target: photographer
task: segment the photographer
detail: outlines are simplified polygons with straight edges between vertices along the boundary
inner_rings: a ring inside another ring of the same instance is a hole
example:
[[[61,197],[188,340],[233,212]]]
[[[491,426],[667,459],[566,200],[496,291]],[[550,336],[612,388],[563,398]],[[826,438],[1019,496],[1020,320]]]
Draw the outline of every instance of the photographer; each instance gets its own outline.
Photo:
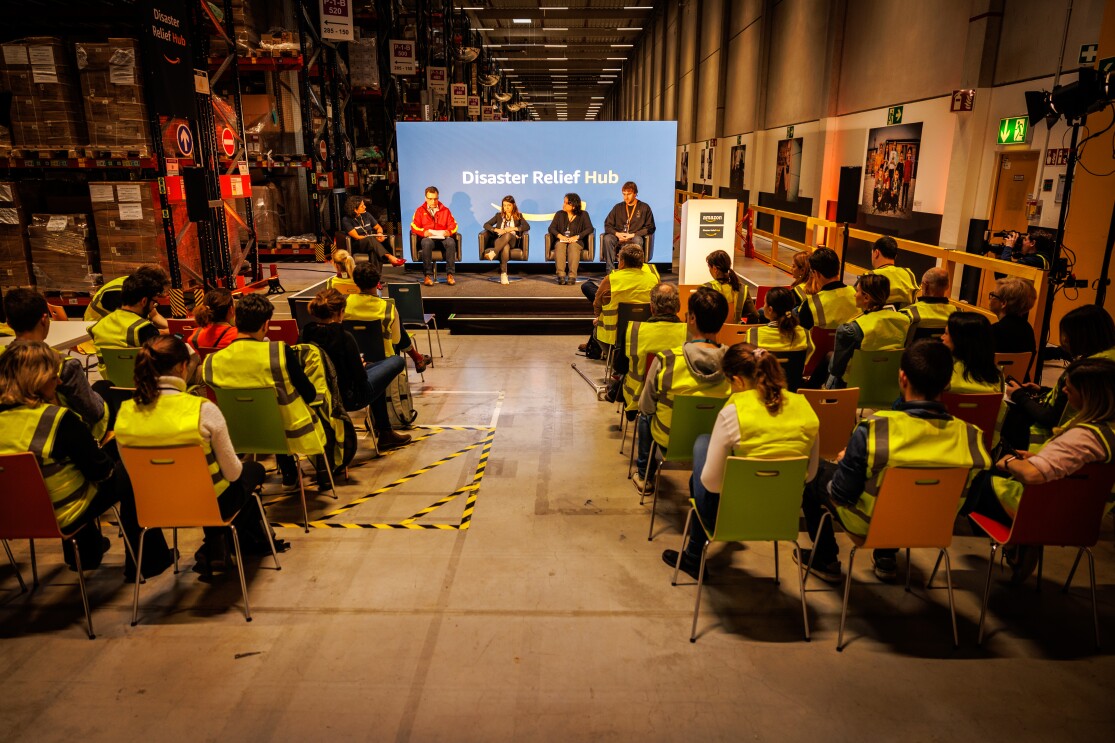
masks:
[[[1009,261],[1033,267],[1045,271],[1050,269],[1051,241],[1048,235],[1039,231],[1032,234],[1013,231],[1001,231],[994,235],[1005,238],[1000,255],[996,255],[989,250],[990,257],[997,257],[1005,261]]]

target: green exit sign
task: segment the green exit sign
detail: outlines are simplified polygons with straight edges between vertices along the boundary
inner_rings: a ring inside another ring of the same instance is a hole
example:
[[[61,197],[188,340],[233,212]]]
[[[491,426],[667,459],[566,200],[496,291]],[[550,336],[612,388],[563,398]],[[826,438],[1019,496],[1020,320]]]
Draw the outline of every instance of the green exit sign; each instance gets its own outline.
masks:
[[[1001,145],[1018,144],[1025,143],[1029,132],[1029,123],[1027,117],[1024,116],[1020,117],[1001,118],[999,127],[997,131],[997,144]]]

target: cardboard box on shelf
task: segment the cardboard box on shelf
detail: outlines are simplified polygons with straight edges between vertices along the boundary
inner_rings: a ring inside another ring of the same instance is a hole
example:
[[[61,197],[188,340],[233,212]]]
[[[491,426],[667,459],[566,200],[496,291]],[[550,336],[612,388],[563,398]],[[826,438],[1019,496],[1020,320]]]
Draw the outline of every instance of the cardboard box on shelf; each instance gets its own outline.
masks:
[[[95,148],[141,150],[150,147],[151,139],[147,113],[143,95],[142,80],[137,40],[127,38],[110,38],[106,43],[77,43],[75,47],[85,114],[88,125],[90,146]]]
[[[50,37],[33,37],[0,45],[0,62],[6,87],[13,93],[12,122],[12,147],[70,148],[84,144],[86,135],[80,108],[79,91],[71,64],[68,49],[61,39]]]
[[[27,217],[20,200],[16,184],[11,182],[0,182],[0,286],[28,286],[32,283],[30,271],[26,256],[26,237]]]
[[[28,229],[33,271],[36,285],[41,290],[92,291],[98,282],[96,250],[89,244],[88,217],[84,214],[33,214]]]

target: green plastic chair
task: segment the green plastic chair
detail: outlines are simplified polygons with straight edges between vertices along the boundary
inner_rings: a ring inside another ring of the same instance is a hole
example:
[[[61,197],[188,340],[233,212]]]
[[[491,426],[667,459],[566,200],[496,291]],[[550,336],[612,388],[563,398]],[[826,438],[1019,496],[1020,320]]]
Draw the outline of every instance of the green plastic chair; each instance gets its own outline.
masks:
[[[692,498],[672,583],[676,586],[680,561],[688,540],[691,520],[696,517],[708,539],[702,550],[697,592],[690,641],[695,642],[705,564],[709,543],[717,542],[774,541],[775,584],[779,583],[778,541],[792,542],[801,554],[797,539],[799,531],[799,515],[809,459],[804,457],[764,460],[729,456],[713,531],[703,522]],[[804,566],[798,564],[798,583],[802,609],[805,640],[810,639],[804,584],[805,574]]]
[[[859,405],[860,409],[869,408],[875,410],[890,409],[901,394],[898,383],[898,375],[903,349],[881,351],[869,351],[856,350],[853,354],[845,375],[846,387],[859,387]]]
[[[693,444],[698,436],[711,433],[717,416],[728,398],[693,395],[675,396],[668,447],[663,451],[653,438],[648,461],[653,460],[658,453],[662,453],[662,464],[656,470],[650,527],[648,533],[648,541],[652,540],[660,478],[663,467],[667,462],[682,463],[692,463]],[[646,495],[644,483],[644,490],[640,492],[640,506]]]
[[[287,439],[275,389],[271,387],[246,389],[230,389],[212,388],[216,396],[218,405],[225,417],[230,437],[236,452],[240,454],[268,454],[293,456],[298,473],[298,483],[304,519],[304,529],[308,532],[308,512],[302,472],[298,462],[300,456],[324,455],[324,450],[297,452],[291,450]],[[331,495],[337,498],[331,470],[327,463],[325,470],[329,475]]]
[[[134,375],[134,368],[140,348],[129,347],[127,348],[113,348],[99,349],[106,370],[107,378],[114,386],[128,389],[135,388]]]

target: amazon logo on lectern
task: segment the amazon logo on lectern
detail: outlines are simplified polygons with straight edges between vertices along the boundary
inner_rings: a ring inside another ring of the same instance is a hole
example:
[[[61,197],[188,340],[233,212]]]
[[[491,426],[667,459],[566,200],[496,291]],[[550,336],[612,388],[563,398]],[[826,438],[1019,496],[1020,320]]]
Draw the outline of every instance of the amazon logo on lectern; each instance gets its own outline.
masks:
[[[700,213],[700,225],[723,225],[725,220],[724,213]]]

